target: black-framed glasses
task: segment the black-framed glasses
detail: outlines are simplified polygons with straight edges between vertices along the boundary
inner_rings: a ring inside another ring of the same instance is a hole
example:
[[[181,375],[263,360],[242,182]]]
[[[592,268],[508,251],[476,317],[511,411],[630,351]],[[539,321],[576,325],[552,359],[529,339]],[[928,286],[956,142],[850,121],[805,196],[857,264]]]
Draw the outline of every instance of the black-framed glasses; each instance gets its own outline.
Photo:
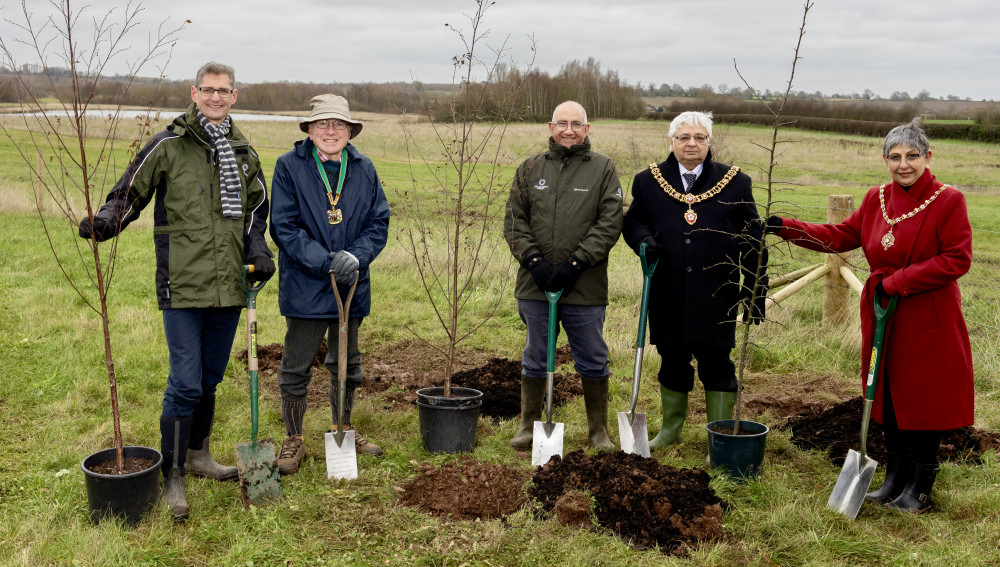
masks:
[[[196,87],[197,89],[203,96],[210,97],[215,93],[217,93],[223,98],[227,98],[231,96],[235,90],[227,88],[197,87]]]

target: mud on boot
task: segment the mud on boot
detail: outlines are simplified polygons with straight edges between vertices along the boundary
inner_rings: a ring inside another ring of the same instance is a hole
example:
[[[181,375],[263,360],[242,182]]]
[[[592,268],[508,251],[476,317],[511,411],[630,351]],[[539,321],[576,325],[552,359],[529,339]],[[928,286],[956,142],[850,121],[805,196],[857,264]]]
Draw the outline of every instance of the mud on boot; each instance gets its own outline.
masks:
[[[202,442],[203,447],[199,450],[189,448],[187,452],[186,463],[186,472],[196,476],[225,481],[234,481],[238,479],[238,472],[237,467],[224,466],[216,462],[212,457],[209,447],[209,439],[207,438]]]
[[[161,499],[167,506],[172,515],[175,522],[184,522],[189,516],[189,507],[186,499],[185,482],[185,478],[182,469],[173,466],[164,480],[164,485],[161,494]]]
[[[295,474],[298,470],[304,455],[304,443],[303,436],[300,434],[286,436],[282,443],[277,460],[279,473],[282,475],[288,475]]]

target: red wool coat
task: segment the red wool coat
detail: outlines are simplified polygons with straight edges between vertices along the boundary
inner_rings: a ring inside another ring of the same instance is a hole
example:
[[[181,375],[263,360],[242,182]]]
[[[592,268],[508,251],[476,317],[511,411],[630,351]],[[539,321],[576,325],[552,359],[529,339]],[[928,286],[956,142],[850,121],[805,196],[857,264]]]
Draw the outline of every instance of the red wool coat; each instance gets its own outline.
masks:
[[[957,280],[969,270],[972,257],[972,236],[964,195],[954,188],[947,188],[924,210],[896,224],[893,230],[895,242],[887,251],[880,242],[890,228],[881,211],[878,186],[866,193],[859,208],[840,224],[815,224],[785,218],[778,236],[805,248],[825,252],[844,252],[861,247],[872,271],[860,296],[863,349],[861,374],[863,383],[868,372],[875,324],[873,305],[874,287],[880,280],[888,294],[901,296],[889,325],[887,341],[872,410],[872,417],[882,424],[884,382],[889,381],[898,425],[902,430],[946,430],[971,425],[974,420],[974,396],[971,346],[961,306],[961,297]],[[893,219],[911,212],[934,194],[943,185],[927,170],[908,192],[894,182],[884,188],[886,212]]]

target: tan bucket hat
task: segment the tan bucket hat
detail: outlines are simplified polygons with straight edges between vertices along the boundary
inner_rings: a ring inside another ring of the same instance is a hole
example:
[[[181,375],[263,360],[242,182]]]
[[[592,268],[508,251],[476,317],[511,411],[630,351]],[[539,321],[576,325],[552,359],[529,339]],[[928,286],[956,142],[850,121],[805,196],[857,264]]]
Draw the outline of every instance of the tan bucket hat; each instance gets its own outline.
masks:
[[[300,129],[304,132],[308,133],[308,126],[310,123],[326,119],[338,119],[351,124],[351,138],[357,137],[361,131],[363,127],[362,123],[351,119],[348,102],[344,97],[332,94],[324,94],[313,97],[310,101],[310,105],[312,110],[309,118],[300,122]]]

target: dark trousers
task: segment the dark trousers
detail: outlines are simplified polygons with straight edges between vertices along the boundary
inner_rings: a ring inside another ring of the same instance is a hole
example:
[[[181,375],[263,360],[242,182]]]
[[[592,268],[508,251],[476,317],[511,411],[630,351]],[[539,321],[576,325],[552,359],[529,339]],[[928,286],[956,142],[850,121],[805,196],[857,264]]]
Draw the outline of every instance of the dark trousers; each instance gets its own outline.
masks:
[[[168,309],[162,311],[165,333],[169,355],[170,370],[162,404],[162,416],[167,417],[185,417],[193,414],[197,405],[205,398],[214,399],[216,388],[223,379],[239,322],[241,307],[224,308]]]
[[[698,375],[706,391],[735,392],[738,388],[735,372],[735,365],[730,357],[731,348],[694,347],[672,344],[657,344],[656,349],[661,358],[661,365],[658,377],[659,383],[666,388],[678,392],[691,392],[694,386],[694,368],[691,363],[693,357],[698,363]]]
[[[339,324],[339,319],[310,319],[286,317],[287,329],[284,344],[284,353],[278,373],[278,383],[283,401],[296,402],[305,400],[312,377],[312,366],[325,336],[327,340],[328,352],[324,364],[330,373],[331,391],[337,392]],[[358,331],[364,317],[350,317],[348,321],[347,342],[347,392],[351,392],[363,382],[362,359],[358,344]]]

